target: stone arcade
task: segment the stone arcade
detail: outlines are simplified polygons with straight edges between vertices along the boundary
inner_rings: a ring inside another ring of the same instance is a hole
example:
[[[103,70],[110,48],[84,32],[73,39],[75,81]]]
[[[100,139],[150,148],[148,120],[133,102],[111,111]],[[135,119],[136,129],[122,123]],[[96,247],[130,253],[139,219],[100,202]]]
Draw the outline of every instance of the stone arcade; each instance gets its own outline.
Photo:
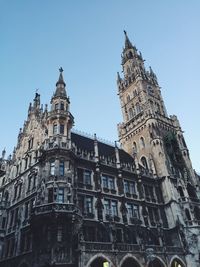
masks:
[[[125,45],[122,56],[123,77],[117,76],[118,89],[123,117],[123,122],[118,125],[119,139],[121,146],[105,144],[95,136],[89,137],[73,131],[74,118],[69,109],[70,103],[61,67],[55,91],[51,100],[51,110],[43,109],[40,103],[40,96],[37,92],[28,110],[28,117],[19,133],[17,144],[12,155],[5,159],[5,150],[0,160],[0,267],[45,267],[50,266],[71,267],[200,267],[199,255],[200,241],[199,178],[192,168],[188,150],[177,116],[168,116],[164,104],[156,76],[152,69],[146,70],[142,56],[131,43],[125,31]]]

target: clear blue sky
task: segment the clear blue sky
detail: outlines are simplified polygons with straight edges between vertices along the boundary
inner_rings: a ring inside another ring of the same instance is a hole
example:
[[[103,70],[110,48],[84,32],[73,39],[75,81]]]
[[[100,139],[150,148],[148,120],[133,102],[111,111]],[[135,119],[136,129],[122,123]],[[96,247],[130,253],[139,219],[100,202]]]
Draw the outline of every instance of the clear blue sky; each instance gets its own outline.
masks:
[[[27,116],[28,103],[33,99],[36,88],[40,90],[42,103],[49,103],[58,77],[58,68],[62,65],[69,95],[71,99],[71,110],[75,118],[75,128],[101,137],[112,141],[117,139],[117,123],[121,121],[121,114],[116,85],[116,72],[121,70],[121,54],[124,43],[123,31],[125,28],[131,40],[142,53],[146,61],[146,66],[151,65],[157,75],[168,112],[177,115],[185,132],[185,138],[189,148],[195,170],[200,171],[200,162],[199,157],[200,145],[199,141],[200,131],[199,117],[200,113],[200,73],[199,69],[200,55],[200,0],[170,0],[166,1],[156,0],[103,0],[99,1],[95,0],[34,0],[30,1],[24,0],[0,0],[0,31],[1,35],[0,50],[0,86],[1,90],[0,103],[1,124],[0,139],[0,151],[5,147],[10,154],[16,144],[17,134]]]

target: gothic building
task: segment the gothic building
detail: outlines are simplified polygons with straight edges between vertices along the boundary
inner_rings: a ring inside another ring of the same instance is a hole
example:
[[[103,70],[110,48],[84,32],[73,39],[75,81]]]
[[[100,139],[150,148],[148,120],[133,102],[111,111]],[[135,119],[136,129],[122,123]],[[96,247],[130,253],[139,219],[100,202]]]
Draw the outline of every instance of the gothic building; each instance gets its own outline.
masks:
[[[102,142],[95,134],[92,138],[73,131],[74,118],[70,111],[70,103],[61,67],[55,91],[52,97],[50,110],[40,104],[40,95],[36,93],[34,100],[29,106],[27,119],[19,133],[17,143],[12,155],[5,159],[5,149],[0,160],[0,267],[7,267],[118,267],[200,267],[200,223],[199,178],[192,168],[188,150],[177,116],[168,116],[165,108],[157,78],[152,69],[146,70],[142,56],[131,43],[125,31],[125,45],[122,55],[123,78],[118,73],[117,82],[123,118],[123,122],[118,125],[120,147],[117,143],[113,145]]]

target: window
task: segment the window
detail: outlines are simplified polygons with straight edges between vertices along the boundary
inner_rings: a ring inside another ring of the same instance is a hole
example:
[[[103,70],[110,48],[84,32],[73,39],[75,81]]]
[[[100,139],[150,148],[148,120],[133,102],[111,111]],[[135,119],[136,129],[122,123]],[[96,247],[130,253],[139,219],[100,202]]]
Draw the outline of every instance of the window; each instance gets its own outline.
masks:
[[[112,189],[110,190],[115,190],[115,179],[114,177],[103,174],[101,180],[102,180],[102,184],[103,188]]]
[[[143,185],[144,187],[145,196],[147,200],[154,200],[155,199],[154,195],[154,191],[153,186],[147,185]]]
[[[106,215],[117,216],[118,216],[118,210],[117,201],[108,199],[105,199],[104,202],[105,211]]]
[[[86,214],[91,213],[93,213],[93,198],[90,196],[86,196],[85,199],[85,212]]]
[[[111,201],[111,212],[113,216],[117,216],[118,214],[117,205],[117,201]]]
[[[130,100],[130,95],[127,95],[127,104]]]
[[[55,174],[55,160],[52,160],[50,163],[50,174],[53,175]]]
[[[55,110],[58,110],[59,108],[59,104],[57,102],[55,105]]]
[[[138,206],[131,203],[127,203],[127,210],[129,218],[139,218],[139,213]]]
[[[64,134],[64,124],[60,124],[60,134]]]
[[[136,142],[133,142],[133,152],[134,154],[137,153],[137,146]]]
[[[18,187],[19,186],[15,185],[14,190],[14,200],[15,200],[17,196]]]
[[[57,134],[58,133],[58,129],[57,124],[54,124],[53,127],[53,134]]]
[[[60,176],[64,176],[64,161],[60,161],[59,166],[59,172]]]
[[[141,162],[143,166],[146,170],[148,170],[148,166],[147,161],[145,157],[142,157],[141,160]]]
[[[158,211],[158,209],[150,207],[148,207],[148,211],[149,217],[151,223],[159,222],[160,217]]]
[[[54,195],[53,188],[49,188],[48,191],[48,203],[52,203],[54,199]]]
[[[105,213],[108,215],[110,215],[110,201],[106,199],[104,201]]]
[[[18,186],[18,198],[22,197],[21,196],[22,187],[22,183],[21,182]]]
[[[91,185],[91,171],[89,170],[84,170],[83,175],[83,180],[85,185]]]
[[[58,190],[57,197],[56,201],[59,203],[64,203],[64,188],[59,188]]]
[[[127,195],[127,193],[131,194],[135,194],[136,193],[135,188],[135,182],[130,181],[126,180],[124,182],[124,191]]]
[[[133,116],[133,109],[131,108],[129,108],[129,118],[130,120]]]
[[[29,202],[26,202],[25,205],[24,218],[27,219],[29,215]]]
[[[143,137],[141,137],[140,140],[140,146],[142,150],[145,146],[145,142]]]
[[[26,157],[25,162],[25,171],[27,169],[28,165],[28,157]]]
[[[65,103],[61,102],[60,107],[61,110],[64,110],[64,104]]]
[[[141,109],[139,103],[136,103],[136,112],[137,114],[141,112]]]

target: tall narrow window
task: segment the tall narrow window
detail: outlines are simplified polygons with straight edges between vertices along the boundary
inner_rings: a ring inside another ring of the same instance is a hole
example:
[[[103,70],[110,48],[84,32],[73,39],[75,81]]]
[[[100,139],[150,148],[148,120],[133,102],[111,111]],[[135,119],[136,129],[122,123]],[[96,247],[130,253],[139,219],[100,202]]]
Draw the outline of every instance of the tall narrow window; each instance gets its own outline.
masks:
[[[91,171],[89,170],[84,170],[83,175],[84,175],[83,179],[84,177],[84,184],[87,185],[91,185]]]
[[[48,203],[52,203],[54,199],[53,195],[54,196],[53,188],[49,188],[48,191]]]
[[[60,124],[60,134],[64,134],[64,124]]]
[[[58,128],[57,124],[54,124],[53,127],[53,134],[57,134],[58,132],[57,133],[58,129]]]
[[[118,216],[117,203],[117,201],[111,201],[111,207],[112,215],[114,216]]]
[[[141,149],[145,147],[145,142],[143,137],[141,137],[140,140],[140,145]]]
[[[92,197],[88,196],[86,196],[85,201],[85,211],[88,215],[88,213],[92,213],[93,212],[92,199],[93,201]]]
[[[131,108],[129,108],[129,118],[131,119],[133,116],[133,109]]]
[[[64,188],[59,188],[58,191],[57,198],[57,202],[60,203],[64,203]]]
[[[143,166],[146,170],[148,170],[148,166],[147,161],[145,157],[142,157],[141,160],[141,162]]]
[[[29,202],[26,202],[25,205],[24,218],[27,219],[29,215]]]
[[[137,114],[140,113],[141,109],[139,103],[136,103],[136,112]]]
[[[55,110],[58,110],[59,108],[59,104],[57,102],[55,105]]]
[[[50,174],[53,175],[55,174],[55,160],[52,160],[50,163]]]
[[[107,199],[104,200],[105,213],[108,215],[110,214],[110,201]]]
[[[64,161],[60,161],[59,166],[59,172],[60,176],[64,176]]]
[[[60,107],[61,110],[64,110],[64,104],[65,103],[61,102]]]

